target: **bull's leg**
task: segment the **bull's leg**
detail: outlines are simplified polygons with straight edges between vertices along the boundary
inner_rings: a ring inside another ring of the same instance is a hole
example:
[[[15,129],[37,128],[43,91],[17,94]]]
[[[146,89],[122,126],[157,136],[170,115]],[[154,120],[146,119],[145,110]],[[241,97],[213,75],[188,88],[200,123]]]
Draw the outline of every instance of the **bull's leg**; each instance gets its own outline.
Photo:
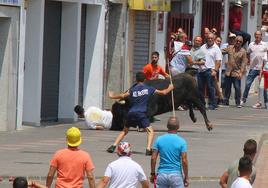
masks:
[[[197,119],[196,119],[193,109],[193,105],[190,103],[188,103],[189,111],[189,115],[192,121],[195,123]]]
[[[208,120],[205,107],[203,103],[198,99],[200,98],[196,98],[192,100],[194,106],[196,106],[199,110],[203,117],[207,128],[209,130],[207,131],[211,131],[213,128],[213,127],[212,123]]]

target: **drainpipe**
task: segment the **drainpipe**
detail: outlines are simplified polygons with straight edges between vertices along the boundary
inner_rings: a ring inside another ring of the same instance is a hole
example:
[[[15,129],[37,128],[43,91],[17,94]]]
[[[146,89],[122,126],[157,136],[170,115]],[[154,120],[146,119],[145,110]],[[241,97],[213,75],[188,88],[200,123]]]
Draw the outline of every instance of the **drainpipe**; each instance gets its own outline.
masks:
[[[105,26],[104,43],[104,56],[103,73],[103,81],[102,98],[102,109],[106,108],[105,107],[107,93],[108,77],[108,44],[108,31],[109,25],[108,27],[109,21],[109,0],[105,0]]]

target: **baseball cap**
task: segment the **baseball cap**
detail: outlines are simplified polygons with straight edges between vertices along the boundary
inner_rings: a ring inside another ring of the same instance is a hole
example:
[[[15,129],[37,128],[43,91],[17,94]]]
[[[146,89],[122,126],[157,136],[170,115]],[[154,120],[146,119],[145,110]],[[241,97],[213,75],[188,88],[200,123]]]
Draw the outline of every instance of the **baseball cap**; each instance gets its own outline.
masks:
[[[120,142],[117,148],[117,152],[119,156],[130,156],[131,152],[131,145],[127,142]]]
[[[81,137],[81,133],[79,129],[76,127],[73,127],[69,128],[66,132],[67,144],[72,147],[76,147],[80,145],[82,141]]]

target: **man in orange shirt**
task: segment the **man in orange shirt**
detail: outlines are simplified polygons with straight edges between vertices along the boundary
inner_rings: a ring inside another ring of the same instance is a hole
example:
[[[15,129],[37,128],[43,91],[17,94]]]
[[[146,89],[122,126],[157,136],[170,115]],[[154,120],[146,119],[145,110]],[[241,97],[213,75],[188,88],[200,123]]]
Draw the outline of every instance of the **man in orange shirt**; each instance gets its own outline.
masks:
[[[159,75],[161,74],[162,76],[167,77],[169,76],[162,68],[161,66],[157,64],[159,59],[159,53],[155,51],[156,52],[152,52],[151,59],[151,63],[148,63],[148,64],[144,66],[143,71],[145,75],[146,79],[146,80],[150,80],[159,79]]]
[[[89,154],[86,152],[78,148],[82,141],[81,137],[81,133],[79,129],[75,127],[71,127],[73,128],[68,129],[66,133],[66,137],[68,148],[62,149],[56,152],[52,159],[50,163],[50,168],[47,176],[46,183],[46,187],[50,188],[52,183],[55,172],[57,172],[56,188],[82,188],[83,186],[84,175],[86,174],[87,180],[88,178],[88,183],[90,188],[95,188],[95,178],[93,173],[94,167],[93,163]]]

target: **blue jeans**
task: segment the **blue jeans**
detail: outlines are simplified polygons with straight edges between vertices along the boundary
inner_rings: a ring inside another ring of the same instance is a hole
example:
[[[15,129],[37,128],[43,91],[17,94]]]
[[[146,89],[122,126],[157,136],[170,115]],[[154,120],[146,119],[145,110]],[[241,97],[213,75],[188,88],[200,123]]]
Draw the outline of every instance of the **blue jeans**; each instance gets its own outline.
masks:
[[[247,75],[245,89],[243,95],[243,101],[245,101],[247,99],[249,91],[250,88],[252,83],[256,77],[260,74],[260,70],[256,70],[250,69],[249,72],[248,77]]]
[[[240,104],[241,94],[241,80],[237,79],[236,77],[226,76],[225,79],[226,86],[225,95],[225,101],[226,99],[225,103],[229,104],[229,100],[231,93],[232,84],[234,85],[235,91],[235,99],[236,105],[239,105]]]
[[[161,173],[157,175],[156,187],[159,188],[184,188],[184,186],[183,179],[181,174],[173,173],[169,174]]]
[[[222,93],[225,98],[226,81],[225,80],[226,75],[225,74],[226,70],[222,70],[221,75],[221,83]]]
[[[209,108],[211,108],[213,109],[217,107],[216,104],[215,94],[214,79],[211,75],[211,69],[209,69],[203,72],[199,72],[197,77],[198,79],[198,83],[199,93],[201,101],[205,106],[206,104],[204,96],[204,89],[206,83],[207,85],[208,90],[209,104]]]

